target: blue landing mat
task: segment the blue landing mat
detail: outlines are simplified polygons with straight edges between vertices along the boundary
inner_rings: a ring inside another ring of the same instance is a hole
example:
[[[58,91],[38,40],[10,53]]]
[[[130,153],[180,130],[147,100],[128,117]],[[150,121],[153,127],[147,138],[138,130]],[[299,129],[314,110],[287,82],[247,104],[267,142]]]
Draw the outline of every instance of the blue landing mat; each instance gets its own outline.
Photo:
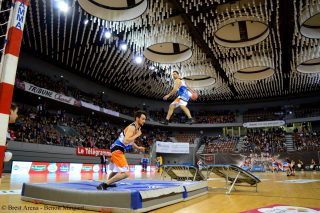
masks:
[[[56,183],[34,183],[32,184],[24,183],[21,196],[22,200],[61,206],[80,207],[84,209],[100,211],[104,209],[112,210],[112,212],[143,212],[190,199],[206,194],[208,190],[207,182],[189,182],[145,180],[123,180],[116,183],[116,187],[111,187],[106,190],[100,191],[95,188],[102,182],[98,181],[87,181]]]
[[[199,182],[188,182],[168,181],[164,181],[144,180],[123,180],[116,183],[116,187],[111,187],[103,191],[131,191],[129,192],[138,191],[147,191],[157,189],[161,189],[180,186],[190,186],[194,185],[194,186],[199,184]],[[62,189],[85,190],[90,190],[99,191],[95,188],[102,182],[98,181],[78,181],[80,182],[76,182],[54,183],[35,183],[34,185],[50,187],[53,187],[57,189]]]

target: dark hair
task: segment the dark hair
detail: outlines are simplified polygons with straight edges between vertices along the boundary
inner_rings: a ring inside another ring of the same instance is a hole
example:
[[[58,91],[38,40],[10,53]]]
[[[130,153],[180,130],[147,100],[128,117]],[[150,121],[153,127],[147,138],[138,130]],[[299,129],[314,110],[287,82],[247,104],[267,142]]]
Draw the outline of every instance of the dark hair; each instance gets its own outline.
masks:
[[[179,72],[175,70],[174,72],[173,70],[173,73],[177,73],[179,76]]]
[[[18,105],[16,103],[12,102],[11,104],[11,108],[9,108],[13,111],[15,111],[18,107]]]
[[[146,116],[147,116],[147,113],[146,112],[142,110],[139,110],[135,112],[134,117],[136,118],[140,118],[142,114]]]

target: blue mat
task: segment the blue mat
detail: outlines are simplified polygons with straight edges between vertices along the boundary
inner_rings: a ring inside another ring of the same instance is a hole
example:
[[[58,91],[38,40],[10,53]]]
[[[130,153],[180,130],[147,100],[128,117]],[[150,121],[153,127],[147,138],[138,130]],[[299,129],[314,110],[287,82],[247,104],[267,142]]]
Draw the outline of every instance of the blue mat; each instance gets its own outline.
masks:
[[[111,187],[106,190],[100,191],[95,188],[102,182],[89,180],[87,181],[70,182],[60,183],[42,183],[24,184],[22,191],[22,199],[28,201],[35,201],[55,205],[82,206],[86,209],[93,210],[100,210],[101,208],[114,209],[124,209],[141,212],[150,210],[193,198],[207,193],[207,182],[189,182],[146,180],[124,180],[117,182],[115,187]]]
[[[158,189],[163,189],[172,187],[198,185],[198,182],[190,182],[168,181],[164,181],[144,180],[122,180],[113,185],[116,185],[103,191],[108,191],[108,192],[112,191],[116,192],[123,191],[133,192],[140,191],[146,191]],[[83,191],[84,190],[97,191],[97,186],[102,182],[96,181],[91,181],[87,180],[89,181],[70,182],[60,183],[36,183],[32,185],[35,185],[49,187],[53,187],[57,189],[66,189],[79,190]]]

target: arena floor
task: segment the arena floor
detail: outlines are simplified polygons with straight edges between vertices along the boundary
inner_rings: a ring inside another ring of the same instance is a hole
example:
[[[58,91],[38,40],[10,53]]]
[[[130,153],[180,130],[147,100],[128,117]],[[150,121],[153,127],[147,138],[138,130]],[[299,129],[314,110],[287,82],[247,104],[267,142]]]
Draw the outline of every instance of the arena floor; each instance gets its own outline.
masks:
[[[210,190],[207,195],[152,211],[153,213],[176,212],[187,213],[202,212],[243,212],[261,207],[268,206],[275,204],[284,204],[288,206],[295,206],[315,208],[320,208],[320,172],[297,172],[296,176],[292,177],[288,177],[283,173],[254,173],[263,181],[258,186],[258,193],[254,192],[254,188],[237,188],[237,192],[232,192],[231,195],[226,195],[224,187],[225,183],[224,179],[213,176],[209,181]],[[105,176],[100,174],[98,175],[84,174],[80,176],[62,175],[16,175],[4,174],[1,180],[0,187],[0,212],[11,212],[15,210],[19,212],[93,212],[75,209],[55,209],[55,206],[51,206],[21,201],[20,196],[22,183],[27,182],[31,183],[38,182],[62,182],[82,180],[102,180]],[[132,174],[129,179],[160,179],[159,174],[152,175],[149,173],[145,174]],[[290,212],[309,212],[302,209],[294,211],[293,207]]]

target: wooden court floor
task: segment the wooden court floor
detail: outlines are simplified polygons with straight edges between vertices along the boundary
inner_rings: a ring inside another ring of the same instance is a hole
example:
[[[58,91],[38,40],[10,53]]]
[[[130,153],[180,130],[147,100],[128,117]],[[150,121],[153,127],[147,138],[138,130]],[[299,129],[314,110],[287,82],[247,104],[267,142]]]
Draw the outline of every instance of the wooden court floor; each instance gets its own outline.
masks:
[[[258,193],[254,192],[254,188],[237,188],[237,192],[232,192],[231,195],[226,195],[224,189],[225,183],[223,179],[214,176],[209,182],[210,189],[208,194],[192,200],[172,205],[152,211],[154,213],[169,213],[173,212],[182,213],[192,213],[196,212],[203,213],[219,212],[227,213],[240,212],[274,204],[282,204],[296,206],[315,208],[320,208],[320,172],[297,172],[296,176],[292,177],[288,177],[283,173],[254,173],[263,181],[258,186]],[[83,212],[92,212],[94,211],[74,210],[54,210],[53,206],[49,206],[44,210],[44,205],[21,201],[19,193],[23,182],[61,182],[92,179],[97,180],[102,180],[105,176],[101,175],[96,176],[88,175],[84,175],[74,178],[67,175],[55,176],[45,175],[15,176],[17,175],[4,174],[1,180],[0,187],[0,212],[39,212],[74,212],[78,213]],[[158,174],[154,175],[146,174],[137,176],[132,175],[130,178],[143,179],[161,179]],[[302,183],[294,183],[282,182],[289,181],[309,180],[316,182]],[[42,210],[36,210],[40,208],[42,206]]]

